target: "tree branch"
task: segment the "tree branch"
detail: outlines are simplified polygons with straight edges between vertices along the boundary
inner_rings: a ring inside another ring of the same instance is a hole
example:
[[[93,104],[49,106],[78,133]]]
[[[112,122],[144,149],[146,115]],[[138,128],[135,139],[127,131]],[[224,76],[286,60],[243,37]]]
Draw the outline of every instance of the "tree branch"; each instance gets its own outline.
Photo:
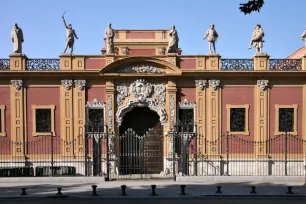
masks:
[[[249,14],[256,11],[259,12],[261,11],[259,10],[263,7],[264,1],[265,0],[250,0],[246,3],[242,4],[240,4],[240,9],[245,15],[248,14]]]

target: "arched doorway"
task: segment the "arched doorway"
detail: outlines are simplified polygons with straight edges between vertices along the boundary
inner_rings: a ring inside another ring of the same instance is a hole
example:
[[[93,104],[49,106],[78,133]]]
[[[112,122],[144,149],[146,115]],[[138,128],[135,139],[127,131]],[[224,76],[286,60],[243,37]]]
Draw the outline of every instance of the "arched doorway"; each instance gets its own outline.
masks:
[[[120,133],[120,143],[119,141],[120,149],[120,168],[119,166],[120,175],[135,174],[160,174],[161,171],[163,171],[163,129],[159,119],[159,115],[155,112],[151,110],[147,107],[135,107],[123,117],[122,123],[119,129]]]

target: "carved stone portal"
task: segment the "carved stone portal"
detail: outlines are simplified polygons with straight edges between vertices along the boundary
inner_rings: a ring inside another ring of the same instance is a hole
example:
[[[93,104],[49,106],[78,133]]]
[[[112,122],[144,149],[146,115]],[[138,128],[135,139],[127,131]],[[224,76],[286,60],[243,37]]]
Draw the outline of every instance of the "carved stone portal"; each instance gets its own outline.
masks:
[[[160,121],[162,125],[166,123],[167,119],[167,115],[165,110],[163,106],[165,105],[166,91],[166,85],[161,83],[150,83],[143,79],[138,79],[138,80],[128,83],[127,82],[119,83],[116,88],[117,92],[117,103],[119,106],[116,116],[117,125],[120,126],[124,115],[135,107],[147,107],[156,112],[160,117]],[[132,96],[126,102],[125,101],[127,96]]]

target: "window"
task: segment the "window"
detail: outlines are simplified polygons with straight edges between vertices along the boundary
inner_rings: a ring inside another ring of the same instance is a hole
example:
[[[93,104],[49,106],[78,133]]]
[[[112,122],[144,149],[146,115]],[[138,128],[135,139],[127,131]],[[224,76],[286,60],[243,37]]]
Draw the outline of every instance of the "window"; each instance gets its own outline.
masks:
[[[249,135],[249,126],[248,122],[249,118],[249,105],[247,104],[243,105],[227,105],[227,131],[229,131],[229,134],[239,135]]]
[[[51,135],[55,136],[54,119],[55,106],[52,105],[48,106],[38,106],[34,105],[33,107],[32,105],[33,113],[33,136],[41,136],[53,134]]]
[[[4,105],[0,105],[0,136],[6,136],[5,121],[5,107]]]
[[[104,124],[105,126],[105,105],[104,103],[99,101],[96,99],[95,99],[91,102],[87,102],[86,107],[87,119],[86,124],[86,132],[89,133],[101,133],[105,131]]]
[[[297,113],[298,105],[280,105],[276,104],[275,106],[276,110],[275,121],[276,122],[275,127],[275,135],[283,134],[286,132],[290,134],[297,135]]]
[[[178,106],[177,116],[177,120],[181,122],[178,124],[179,132],[195,132],[195,110],[196,104],[191,102],[186,99],[184,99],[184,101],[179,103]]]

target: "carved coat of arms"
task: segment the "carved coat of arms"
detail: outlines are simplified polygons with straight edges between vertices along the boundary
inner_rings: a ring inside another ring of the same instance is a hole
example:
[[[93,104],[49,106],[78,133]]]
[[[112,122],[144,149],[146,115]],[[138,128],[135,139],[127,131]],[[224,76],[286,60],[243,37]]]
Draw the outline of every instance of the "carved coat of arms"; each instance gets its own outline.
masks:
[[[152,86],[149,82],[148,84],[144,79],[138,79],[130,85],[130,89],[133,94],[138,100],[139,102],[143,102],[151,95],[152,91]]]

